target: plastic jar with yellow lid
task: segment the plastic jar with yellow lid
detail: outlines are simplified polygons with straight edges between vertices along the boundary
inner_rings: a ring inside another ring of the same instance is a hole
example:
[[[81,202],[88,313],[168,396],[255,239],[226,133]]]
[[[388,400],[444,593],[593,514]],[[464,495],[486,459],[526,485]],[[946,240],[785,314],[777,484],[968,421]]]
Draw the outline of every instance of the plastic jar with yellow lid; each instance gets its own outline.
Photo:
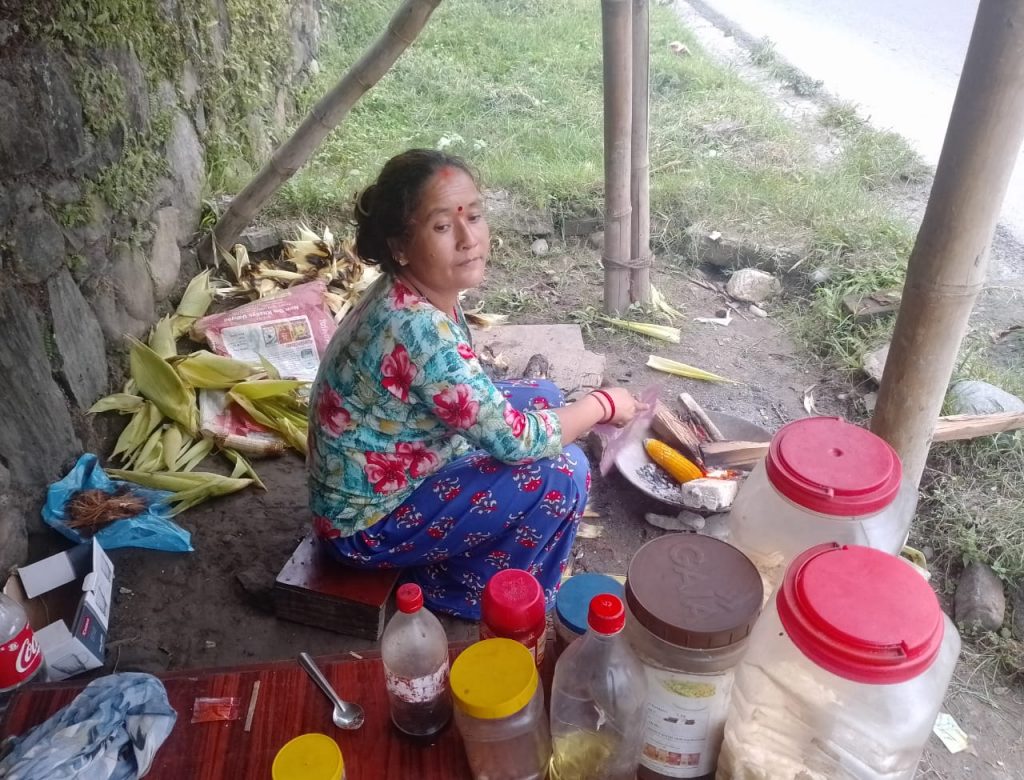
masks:
[[[318,733],[308,733],[296,737],[288,742],[277,752],[272,767],[272,780],[345,780],[344,762],[341,751],[335,740],[324,734]]]
[[[544,695],[532,654],[525,646],[511,639],[495,638],[476,643],[461,653],[452,665],[450,679],[455,705],[455,720],[463,740],[469,765],[475,780],[542,780],[546,775],[550,754],[550,735],[544,705]]]

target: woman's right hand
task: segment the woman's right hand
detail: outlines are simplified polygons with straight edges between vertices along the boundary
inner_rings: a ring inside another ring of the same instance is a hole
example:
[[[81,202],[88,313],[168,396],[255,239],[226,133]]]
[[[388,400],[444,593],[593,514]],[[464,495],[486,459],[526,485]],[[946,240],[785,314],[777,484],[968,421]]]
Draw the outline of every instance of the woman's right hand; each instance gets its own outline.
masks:
[[[611,419],[607,419],[607,412],[611,410],[606,409],[606,419],[602,420],[603,423],[615,425],[617,427],[622,427],[629,423],[638,413],[647,409],[648,405],[637,400],[628,389],[620,387],[601,388],[601,393],[594,393],[602,406],[606,407],[608,403],[607,399],[602,397],[603,392],[611,397],[615,409]]]

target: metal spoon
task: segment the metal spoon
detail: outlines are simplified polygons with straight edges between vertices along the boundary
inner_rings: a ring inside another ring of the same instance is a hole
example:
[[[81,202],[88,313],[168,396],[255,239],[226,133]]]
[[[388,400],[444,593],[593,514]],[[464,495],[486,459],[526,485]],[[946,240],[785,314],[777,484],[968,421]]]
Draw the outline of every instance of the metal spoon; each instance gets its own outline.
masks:
[[[345,701],[340,698],[309,654],[305,652],[301,652],[298,657],[299,663],[314,681],[334,706],[332,717],[334,725],[340,729],[354,730],[360,728],[364,721],[364,713],[362,708],[357,704]]]

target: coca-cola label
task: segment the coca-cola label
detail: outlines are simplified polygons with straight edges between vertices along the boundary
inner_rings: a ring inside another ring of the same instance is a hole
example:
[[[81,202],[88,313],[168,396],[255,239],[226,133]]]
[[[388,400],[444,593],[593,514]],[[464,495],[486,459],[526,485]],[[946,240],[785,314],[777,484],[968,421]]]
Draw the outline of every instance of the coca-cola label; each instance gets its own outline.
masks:
[[[20,633],[0,646],[0,690],[15,687],[31,677],[39,667],[42,661],[42,652],[30,626],[27,623]]]

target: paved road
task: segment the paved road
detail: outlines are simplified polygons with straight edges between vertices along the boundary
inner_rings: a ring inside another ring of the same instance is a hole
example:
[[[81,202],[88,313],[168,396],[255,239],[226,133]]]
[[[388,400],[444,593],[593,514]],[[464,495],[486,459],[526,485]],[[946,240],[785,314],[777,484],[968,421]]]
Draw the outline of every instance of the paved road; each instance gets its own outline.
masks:
[[[826,91],[859,105],[877,127],[892,129],[907,138],[926,160],[934,164],[939,156],[978,4],[975,0],[841,0],[700,0],[701,4],[756,39],[766,37],[775,43],[777,53],[813,78],[823,80]],[[1004,204],[1002,222],[1018,241],[1024,241],[1024,164],[1018,163]]]

